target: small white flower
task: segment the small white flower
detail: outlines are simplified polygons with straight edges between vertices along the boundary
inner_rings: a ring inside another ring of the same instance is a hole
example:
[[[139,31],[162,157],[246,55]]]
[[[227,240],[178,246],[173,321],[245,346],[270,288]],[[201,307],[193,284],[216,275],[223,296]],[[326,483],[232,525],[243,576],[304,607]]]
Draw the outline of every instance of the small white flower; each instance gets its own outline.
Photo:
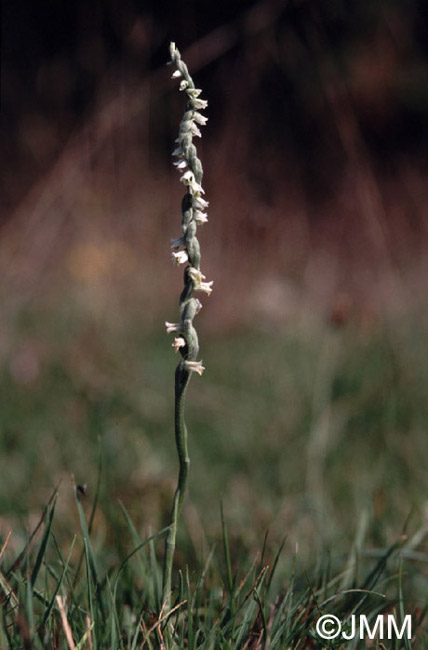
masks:
[[[172,254],[172,258],[176,265],[185,264],[188,260],[188,256],[186,251],[179,251],[177,252],[173,252]]]
[[[200,137],[202,136],[201,132],[194,122],[192,121],[190,124],[190,130],[194,136]]]
[[[195,98],[193,101],[193,106],[195,109],[199,109],[203,110],[204,109],[208,106],[208,102],[206,100],[198,99],[200,98]]]
[[[212,290],[213,281],[207,282],[202,282],[205,277],[201,272],[193,267],[189,269],[189,274],[193,282],[195,291],[201,291],[207,293],[209,296],[212,292],[213,288]]]
[[[195,112],[193,116],[194,121],[202,126],[206,124],[208,120],[209,119],[198,112]]]
[[[201,94],[202,90],[197,88],[190,88],[186,91],[189,96],[196,98]]]
[[[182,74],[178,69],[174,71],[171,77],[172,78],[179,78],[183,75]]]
[[[175,352],[178,352],[181,347],[185,347],[186,343],[185,339],[182,337],[175,337],[172,346],[174,348]]]
[[[195,182],[189,184],[189,187],[193,196],[196,197],[200,196],[200,194],[205,193],[205,192],[201,185],[195,181]]]
[[[201,195],[201,194],[205,194],[205,191],[201,184],[195,182],[190,185],[190,189],[192,194],[195,198]]]
[[[208,218],[206,214],[198,210],[197,209],[194,213],[194,218],[197,224],[199,225],[203,225],[203,224],[208,222]]]
[[[192,171],[188,170],[181,176],[180,181],[187,185],[189,185],[196,182],[195,177]]]
[[[192,207],[197,209],[198,210],[203,210],[208,207],[209,204],[210,203],[201,197],[199,196],[194,198],[192,202]]]
[[[181,159],[181,160],[173,162],[173,164],[176,168],[180,170],[185,169],[188,165],[187,166],[187,162],[185,159]]]
[[[181,330],[181,323],[173,323],[166,321],[165,323],[167,334],[174,332],[180,332]]]
[[[209,281],[211,282],[201,282],[195,289],[203,292],[209,295],[213,292],[212,286],[214,281]]]
[[[202,375],[205,369],[206,368],[202,365],[202,361],[189,361],[185,360],[184,363],[186,369],[192,372],[196,372],[200,375]]]
[[[198,270],[192,267],[190,268],[189,269],[189,274],[192,279],[195,282],[199,282],[203,279],[206,279],[206,276],[204,275]]]
[[[200,194],[205,193],[200,183],[196,181],[194,174],[191,170],[188,170],[181,176],[180,181],[188,186],[195,200],[199,197]]]
[[[180,237],[178,238],[171,238],[171,248],[173,249],[177,249],[181,247],[186,245],[186,242],[184,237]]]
[[[187,80],[183,79],[180,83],[179,88],[180,91],[186,90],[187,89],[189,84]]]

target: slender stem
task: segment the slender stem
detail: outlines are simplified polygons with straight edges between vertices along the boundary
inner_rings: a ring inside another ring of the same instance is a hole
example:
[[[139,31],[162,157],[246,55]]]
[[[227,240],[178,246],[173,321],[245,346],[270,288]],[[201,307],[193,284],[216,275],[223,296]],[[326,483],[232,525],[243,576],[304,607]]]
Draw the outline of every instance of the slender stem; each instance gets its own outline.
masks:
[[[175,492],[171,514],[171,525],[166,539],[163,575],[163,602],[165,607],[169,608],[170,602],[172,569],[175,549],[178,519],[183,503],[190,463],[187,444],[187,430],[184,418],[185,400],[185,395],[187,386],[190,379],[190,373],[183,368],[183,363],[180,363],[176,370],[175,379],[175,437],[177,450],[179,461],[179,471],[177,487]]]

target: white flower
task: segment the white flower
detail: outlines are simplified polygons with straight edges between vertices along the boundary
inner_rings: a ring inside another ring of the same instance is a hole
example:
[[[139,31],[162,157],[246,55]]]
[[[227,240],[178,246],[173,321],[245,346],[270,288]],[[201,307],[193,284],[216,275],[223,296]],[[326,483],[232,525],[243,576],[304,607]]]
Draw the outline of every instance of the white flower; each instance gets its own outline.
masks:
[[[203,110],[204,109],[208,106],[208,102],[206,100],[202,100],[198,98],[194,98],[193,102],[193,106],[195,109],[199,109]]]
[[[193,133],[192,134],[198,137],[200,137],[202,136],[201,132],[197,126],[196,126],[195,122],[191,121],[189,130]]]
[[[178,238],[171,238],[171,248],[176,249],[186,245],[186,242],[184,237],[180,237]]]
[[[209,281],[211,282],[201,282],[195,289],[203,292],[207,294],[207,295],[211,295],[212,291],[213,291],[212,286],[214,281]]]
[[[181,347],[185,347],[186,343],[185,339],[182,337],[175,337],[174,340],[173,344],[172,342],[172,347],[174,347],[175,352],[178,352]]]
[[[197,88],[190,88],[186,91],[189,96],[196,98],[201,94],[202,90]]]
[[[171,77],[172,78],[179,78],[183,75],[182,74],[178,69],[174,71]]]
[[[202,361],[189,361],[185,360],[184,363],[186,369],[192,372],[196,372],[200,375],[202,375],[205,369],[206,368],[202,365]]]
[[[198,196],[199,197],[194,197],[192,203],[192,207],[197,209],[198,210],[203,210],[208,207],[209,203],[209,202],[204,199],[203,198]]]
[[[198,282],[199,282],[203,279],[206,279],[206,276],[204,275],[198,270],[193,267],[189,268],[189,274],[193,281]]]
[[[208,120],[209,119],[196,111],[193,116],[194,121],[202,126],[206,124]]]
[[[195,268],[191,267],[189,270],[189,274],[193,282],[195,291],[201,291],[207,293],[209,296],[212,292],[213,288],[212,290],[213,281],[207,282],[202,282],[205,277],[202,273]]]
[[[201,184],[197,183],[196,180],[195,181],[188,183],[188,185],[190,189],[192,194],[195,198],[201,194],[205,194],[205,190],[202,188]]]
[[[205,193],[204,189],[202,187],[199,183],[195,182],[188,185],[191,191],[191,194],[195,197],[199,196],[201,193]]]
[[[188,186],[193,196],[196,197],[205,192],[200,184],[196,182],[194,174],[191,170],[188,170],[181,176],[180,181]]]
[[[189,84],[187,80],[183,79],[180,83],[179,88],[180,91],[186,90],[187,89]]]
[[[193,172],[190,170],[188,170],[181,176],[180,181],[187,185],[189,185],[192,183],[196,182],[195,179]]]
[[[181,160],[173,162],[173,164],[176,168],[180,170],[185,169],[188,165],[186,160],[185,159],[181,159]]]
[[[208,218],[206,214],[198,210],[197,209],[194,213],[194,218],[196,222],[198,225],[202,225],[207,222],[208,222]]]
[[[185,264],[188,260],[188,256],[186,251],[180,251],[176,252],[172,252],[172,258],[176,265]]]
[[[167,332],[167,334],[174,332],[180,332],[181,330],[181,323],[173,323],[166,321],[165,324]]]
[[[189,95],[195,98],[199,97],[200,93],[201,95],[202,90],[197,88],[189,88],[187,92],[188,94]]]

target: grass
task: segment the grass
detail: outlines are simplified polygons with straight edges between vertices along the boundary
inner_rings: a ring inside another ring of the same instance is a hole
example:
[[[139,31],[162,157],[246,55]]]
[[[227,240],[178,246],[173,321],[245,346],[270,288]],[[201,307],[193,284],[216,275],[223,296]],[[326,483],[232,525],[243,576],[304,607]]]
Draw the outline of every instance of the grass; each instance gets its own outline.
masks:
[[[247,558],[238,569],[232,567],[226,525],[223,518],[223,556],[212,550],[201,572],[191,572],[187,567],[180,572],[174,601],[168,614],[164,614],[160,600],[161,567],[158,563],[155,543],[166,531],[162,531],[142,540],[123,505],[122,510],[134,547],[117,566],[107,569],[91,538],[78,490],[74,490],[81,527],[80,534],[74,539],[67,557],[62,551],[52,528],[56,494],[43,515],[44,531],[39,542],[30,541],[18,558],[1,572],[2,604],[2,622],[0,640],[2,648],[152,648],[263,648],[368,647],[364,641],[346,646],[341,643],[320,645],[314,630],[317,617],[324,613],[334,614],[344,620],[350,616],[364,614],[372,621],[380,613],[393,613],[399,621],[404,619],[401,563],[397,562],[402,544],[396,544],[384,551],[359,583],[356,568],[337,573],[328,560],[313,568],[310,575],[303,573],[296,555],[289,564],[288,578],[279,591],[275,578],[281,551],[269,559],[266,546],[249,566]],[[420,626],[425,610],[413,608],[413,634],[422,641],[425,636]],[[72,563],[73,551],[78,551],[83,562]],[[393,643],[392,648],[407,647],[405,642]],[[1,553],[7,552],[7,542]]]
[[[0,379],[2,406],[0,416],[2,471],[0,475],[1,536],[5,546],[1,560],[2,618],[0,648],[68,648],[65,626],[70,625],[75,645],[82,648],[176,648],[317,648],[313,627],[320,611],[344,616],[355,611],[375,616],[378,611],[412,613],[416,622],[423,616],[427,600],[426,506],[428,479],[426,468],[427,376],[425,360],[428,346],[423,314],[361,326],[351,323],[342,328],[310,321],[291,323],[284,332],[254,327],[224,336],[204,335],[206,377],[189,388],[197,394],[188,409],[192,472],[177,548],[173,610],[168,620],[162,620],[160,598],[162,549],[167,521],[177,468],[172,439],[172,389],[170,379],[175,360],[165,338],[144,330],[139,320],[129,320],[122,335],[105,324],[86,320],[66,307],[52,311],[26,310],[12,326]],[[29,538],[58,483],[60,484],[31,543]],[[421,625],[412,647],[423,649],[426,638]],[[71,475],[80,487],[74,495]],[[285,537],[281,555],[274,560]]]

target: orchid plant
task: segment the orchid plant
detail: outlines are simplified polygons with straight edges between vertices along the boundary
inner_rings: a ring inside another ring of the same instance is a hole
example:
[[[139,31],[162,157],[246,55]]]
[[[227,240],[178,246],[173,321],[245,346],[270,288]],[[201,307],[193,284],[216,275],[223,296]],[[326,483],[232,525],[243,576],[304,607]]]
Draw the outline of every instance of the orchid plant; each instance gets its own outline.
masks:
[[[202,136],[199,127],[206,124],[207,118],[200,112],[207,107],[207,102],[200,98],[201,90],[196,88],[187,67],[174,43],[170,43],[170,61],[175,67],[172,78],[180,80],[179,88],[185,95],[185,111],[179,127],[179,133],[176,142],[177,146],[172,155],[175,159],[173,164],[182,174],[180,179],[187,189],[182,201],[181,235],[171,240],[172,258],[175,264],[184,266],[184,287],[181,293],[179,303],[180,322],[176,323],[165,322],[167,333],[176,333],[172,346],[176,352],[182,355],[175,372],[175,438],[179,462],[179,475],[172,506],[170,527],[166,538],[163,577],[163,603],[168,607],[171,594],[171,579],[176,540],[178,520],[184,499],[190,462],[188,451],[186,424],[184,418],[185,395],[192,373],[202,374],[205,368],[197,358],[199,354],[199,346],[197,333],[192,321],[202,307],[201,302],[192,294],[199,291],[211,295],[213,282],[207,282],[200,269],[200,247],[196,234],[198,226],[207,222],[206,209],[209,203],[202,197],[205,193],[202,184],[203,170],[192,138]]]

